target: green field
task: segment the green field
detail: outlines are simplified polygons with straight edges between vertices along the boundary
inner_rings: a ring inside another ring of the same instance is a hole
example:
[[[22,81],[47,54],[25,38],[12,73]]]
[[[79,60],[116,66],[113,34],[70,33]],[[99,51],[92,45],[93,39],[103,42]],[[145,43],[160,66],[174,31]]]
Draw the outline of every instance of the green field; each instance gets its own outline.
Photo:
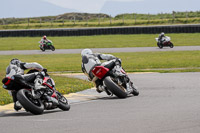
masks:
[[[66,49],[87,48],[101,48],[122,47],[152,47],[156,46],[156,42],[155,38],[158,37],[158,34],[138,34],[134,35],[108,35],[88,36],[80,36],[74,37],[76,36],[70,37],[48,37],[48,39],[52,40],[57,50],[58,49]],[[41,37],[7,37],[5,38],[0,38],[0,50],[37,50],[39,49],[39,45],[38,41],[40,41]],[[180,34],[167,34],[165,35],[170,36],[175,46],[195,46],[200,45],[200,33],[191,33],[184,34],[186,33],[182,33]]]
[[[123,53],[114,53],[113,55],[117,56],[117,57],[122,59],[123,66],[124,66],[127,71],[132,72],[145,69],[164,68],[183,68],[196,67],[200,67],[200,62],[199,64],[200,58],[200,51],[170,51],[168,52],[145,52]],[[79,54],[57,54],[53,55],[4,55],[0,55],[1,60],[0,65],[0,69],[2,74],[3,73],[10,60],[13,58],[18,58],[23,61],[26,62],[37,62],[43,65],[43,67],[48,68],[48,71],[53,72],[61,71],[74,72],[81,72],[81,55]]]
[[[122,59],[122,64],[127,72],[186,72],[193,71],[191,72],[200,71],[200,51],[179,51],[177,52],[152,52],[118,53],[114,53],[115,56]],[[0,79],[4,78],[5,73],[5,69],[8,65],[10,60],[13,58],[18,58],[25,62],[36,62],[40,63],[43,67],[47,68],[49,72],[61,72],[59,73],[68,72],[81,72],[81,58],[80,54],[59,54],[57,55],[4,55],[0,55],[1,60],[0,65]],[[56,83],[56,87],[61,93],[65,94],[82,90],[92,87],[92,83],[87,82],[82,80],[71,78],[56,76],[52,76]],[[0,105],[3,105],[12,102],[11,98],[8,94],[6,90],[2,89],[2,84],[0,81]],[[166,68],[169,68],[169,70],[161,70]],[[176,68],[183,68],[181,69],[174,69]],[[49,74],[52,75],[52,73]]]
[[[55,21],[52,24],[49,20],[49,22],[44,22],[40,24],[38,21],[37,23],[33,22],[28,24],[27,21],[24,23],[10,24],[4,25],[0,25],[0,29],[4,30],[5,29],[38,29],[65,28],[73,28],[92,27],[107,27],[126,26],[140,26],[159,25],[166,25],[185,24],[199,24],[200,18],[198,17],[196,18],[191,18],[185,19],[187,18],[166,19],[152,19],[148,20],[147,18],[143,19],[137,19],[136,21],[133,19],[127,19],[123,20],[118,18],[114,19],[106,19],[102,21],[99,24],[98,20],[91,20],[87,22],[85,21],[75,21],[77,22],[71,21],[64,21],[64,24],[62,20],[61,22]]]

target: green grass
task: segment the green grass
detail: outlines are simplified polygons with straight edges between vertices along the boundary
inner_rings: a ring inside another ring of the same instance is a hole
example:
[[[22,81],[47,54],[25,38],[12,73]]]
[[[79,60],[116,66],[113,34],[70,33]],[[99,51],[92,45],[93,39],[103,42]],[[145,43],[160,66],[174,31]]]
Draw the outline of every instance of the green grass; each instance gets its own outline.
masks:
[[[127,47],[151,47],[156,46],[156,43],[155,38],[158,37],[158,34],[138,34],[134,35],[108,35],[88,36],[82,36],[74,37],[76,36],[70,37],[48,37],[48,39],[52,40],[57,50],[58,49],[66,49],[87,48],[96,48]],[[40,41],[41,37],[8,37],[4,38],[0,38],[0,50],[39,50],[39,45],[38,41]],[[170,36],[175,46],[195,46],[200,45],[200,33],[189,33],[185,34],[181,33],[182,34],[167,34],[165,35]]]
[[[133,71],[143,69],[165,68],[183,68],[200,67],[200,62],[199,64],[200,58],[200,51],[170,51],[166,52],[146,52],[124,53],[114,53],[113,55],[117,56],[117,57],[122,59],[123,66],[125,67],[127,71]],[[56,54],[54,55],[0,55],[1,60],[0,65],[0,70],[1,73],[5,73],[5,69],[8,65],[10,60],[13,58],[18,58],[23,61],[26,62],[37,62],[43,65],[43,67],[48,68],[48,71],[53,72],[58,71],[79,72],[81,71],[81,55],[79,54]]]
[[[171,51],[169,52],[147,52],[125,53],[114,53],[115,56],[122,59],[122,64],[127,72],[200,72],[200,62],[199,64],[200,58],[200,51]],[[66,71],[75,72],[81,72],[81,59],[80,54],[59,54],[57,55],[4,55],[0,55],[1,60],[0,65],[0,79],[4,78],[5,73],[5,69],[8,65],[10,60],[13,58],[18,58],[25,62],[36,62],[40,63],[43,67],[47,68],[49,72],[54,72],[58,71],[62,72]],[[56,86],[59,91],[64,94],[79,91],[88,88],[92,87],[92,84],[88,82],[82,80],[64,77],[56,76],[52,76],[56,83]],[[2,89],[2,84],[0,81],[0,105],[12,102],[12,100],[5,89]],[[171,70],[161,70],[166,68],[171,68]],[[173,69],[175,68],[184,68],[182,69]]]
[[[49,55],[51,56],[45,55],[31,55],[27,56],[23,55],[16,55],[18,56],[12,55],[14,56],[0,56],[1,60],[0,67],[0,79],[3,79],[5,72],[6,67],[9,65],[9,61],[13,58],[18,58],[26,62],[37,62],[43,65],[43,67],[48,68],[48,70],[52,72],[55,71],[80,71],[80,56],[78,55],[64,55],[66,56],[60,55]],[[94,85],[93,84],[86,81],[81,80],[72,78],[56,76],[52,76],[56,83],[56,87],[62,94],[66,94],[83,90],[90,88]],[[3,105],[12,102],[12,98],[11,97],[6,90],[2,88],[2,84],[0,81],[0,105]],[[73,67],[74,65],[75,67],[75,68]]]
[[[156,25],[162,25],[185,24],[198,24],[200,20],[200,18],[199,17],[187,18],[174,18],[174,19],[171,17],[161,18],[150,16],[148,19],[148,15],[142,16],[141,17],[137,16],[136,22],[133,15],[125,15],[125,19],[123,20],[122,14],[120,17],[109,19],[111,18],[102,19],[100,20],[100,24],[98,19],[88,20],[89,21],[83,20],[78,20],[74,22],[75,21],[70,21],[68,20],[64,21],[64,25],[62,20],[60,21],[56,21],[56,20],[51,23],[50,19],[49,22],[42,22],[41,25],[39,21],[30,21],[29,26],[27,20],[25,21],[19,21],[16,23],[9,22],[5,25],[0,25],[0,29],[33,29],[60,28],[71,28],[90,27],[106,27],[125,26],[137,26]]]
[[[82,80],[73,78],[57,76],[51,76],[54,80],[56,84],[56,88],[59,92],[63,94],[67,94],[80,91],[93,87],[93,84],[87,81]],[[8,93],[6,90],[1,87],[0,88],[0,105],[2,105],[7,104],[12,102],[12,98]],[[3,77],[4,76],[0,76],[1,80]],[[1,85],[2,87],[2,84]]]

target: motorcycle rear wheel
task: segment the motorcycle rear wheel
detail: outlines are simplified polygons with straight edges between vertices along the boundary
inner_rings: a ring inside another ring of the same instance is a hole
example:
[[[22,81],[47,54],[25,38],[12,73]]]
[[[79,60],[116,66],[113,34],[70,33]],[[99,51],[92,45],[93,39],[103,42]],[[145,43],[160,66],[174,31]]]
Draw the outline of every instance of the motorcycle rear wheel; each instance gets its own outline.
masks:
[[[125,89],[123,89],[117,84],[116,84],[110,76],[107,76],[104,80],[104,82],[108,90],[109,90],[115,95],[119,98],[126,98],[127,96],[127,92],[126,94]]]
[[[44,47],[40,47],[40,48],[44,53],[45,49]]]
[[[32,98],[31,95],[32,95],[30,91],[25,89],[20,89],[22,90],[19,90],[17,94],[17,98],[18,100],[26,111],[30,111],[32,114],[37,115],[42,114],[44,110],[44,106],[40,99],[36,99],[38,100]]]

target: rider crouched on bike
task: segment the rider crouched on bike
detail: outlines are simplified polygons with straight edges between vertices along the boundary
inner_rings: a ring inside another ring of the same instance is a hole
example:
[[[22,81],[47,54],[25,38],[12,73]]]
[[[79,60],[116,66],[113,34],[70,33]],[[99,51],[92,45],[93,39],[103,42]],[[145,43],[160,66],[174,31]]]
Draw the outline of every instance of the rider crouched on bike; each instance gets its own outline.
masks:
[[[162,31],[158,38],[159,43],[162,44],[163,42],[163,38],[165,37],[165,33],[163,32]]]
[[[114,59],[118,59],[115,56],[108,54],[93,53],[91,49],[83,49],[81,53],[82,59],[82,70],[85,75],[87,75],[88,78],[91,82],[93,78],[94,77],[92,73],[92,71],[94,67],[102,64],[100,60],[105,60],[109,61]],[[94,83],[96,84],[97,92],[99,92],[99,93],[103,91],[104,91],[103,85],[102,87],[98,82],[98,80]]]
[[[48,40],[46,35],[45,35],[41,38],[40,43],[40,45],[45,44],[50,41],[52,40]]]
[[[93,53],[92,50],[88,49],[84,49],[84,51],[83,49],[81,53],[82,59],[82,70],[85,75],[87,75],[88,78],[91,82],[94,77],[93,73],[92,72],[93,68],[97,66],[103,65],[111,70],[116,66],[116,64],[120,65],[121,67],[121,60],[114,56],[109,54]],[[98,80],[96,80],[95,83],[96,84],[96,88],[97,92],[101,93],[102,91],[106,91],[108,93],[102,84],[103,83]],[[108,62],[101,63],[100,59],[101,60],[105,60]],[[131,80],[127,77],[129,80],[129,81]],[[117,73],[118,72],[114,73],[117,74]]]
[[[8,89],[11,94],[13,98],[14,105],[14,109],[17,111],[21,109],[22,107],[18,101],[16,95],[18,90],[24,87],[25,88],[33,88],[36,90],[38,90],[44,88],[42,85],[43,75],[44,77],[45,73],[40,71],[46,71],[41,65],[35,62],[34,63],[30,63],[22,62],[18,59],[15,58],[11,60],[9,65],[6,69],[6,75],[4,79],[2,81],[4,85],[3,88]],[[39,71],[40,72],[36,72],[28,74],[24,74],[24,71],[27,69],[34,69]],[[12,80],[19,85],[20,86],[18,86],[12,82]],[[13,89],[14,87],[15,89],[15,90]],[[33,83],[35,84],[30,84]]]

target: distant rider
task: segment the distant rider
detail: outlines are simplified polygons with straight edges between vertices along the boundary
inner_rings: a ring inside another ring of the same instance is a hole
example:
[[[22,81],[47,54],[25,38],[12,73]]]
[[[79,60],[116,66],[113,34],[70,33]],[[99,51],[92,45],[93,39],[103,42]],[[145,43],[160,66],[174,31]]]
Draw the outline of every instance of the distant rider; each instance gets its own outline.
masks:
[[[163,41],[164,36],[165,38],[165,33],[163,32],[162,31],[158,38],[158,40],[162,45]]]
[[[40,41],[40,45],[45,44],[46,44],[50,41],[52,40],[48,40],[46,35],[44,35]]]
[[[28,74],[24,74],[24,71],[27,69],[35,69],[39,71],[43,71],[47,70],[45,69],[39,64],[35,62],[34,63],[30,63],[22,62],[18,59],[15,58],[11,60],[9,65],[6,69],[6,75],[4,79],[2,81],[4,85],[3,87],[11,92],[13,99],[14,105],[14,109],[17,111],[21,109],[22,107],[18,101],[16,96],[17,92],[16,90],[12,90],[12,89],[17,87],[16,85],[11,83],[9,79],[12,79],[21,86],[25,88],[33,88],[37,90],[43,88],[45,88],[41,85],[42,83],[42,77],[44,76],[44,72],[36,72]],[[34,82],[34,84],[31,84],[27,82]],[[22,88],[17,88],[20,89]]]
[[[83,73],[87,75],[89,80],[91,81],[92,80],[94,76],[93,77],[92,71],[94,67],[102,64],[100,60],[105,60],[109,61],[115,59],[119,59],[114,56],[109,54],[107,54],[93,53],[91,49],[84,49],[84,51],[83,49],[81,53],[82,59],[82,69]],[[97,93],[98,91],[99,93],[103,91],[105,89],[101,87],[104,87],[102,86],[98,83],[98,79],[96,82]]]

